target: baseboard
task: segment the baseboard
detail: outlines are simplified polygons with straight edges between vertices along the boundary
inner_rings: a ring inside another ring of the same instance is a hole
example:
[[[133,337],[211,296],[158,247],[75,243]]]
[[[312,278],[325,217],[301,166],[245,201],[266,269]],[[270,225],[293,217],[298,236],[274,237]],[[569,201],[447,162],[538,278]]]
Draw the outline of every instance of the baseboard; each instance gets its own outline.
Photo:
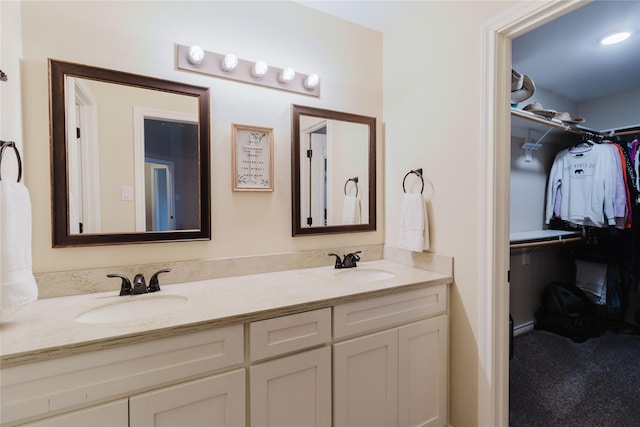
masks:
[[[533,330],[534,330],[534,321],[530,321],[523,324],[514,327],[514,330],[513,335],[516,336],[529,332]]]

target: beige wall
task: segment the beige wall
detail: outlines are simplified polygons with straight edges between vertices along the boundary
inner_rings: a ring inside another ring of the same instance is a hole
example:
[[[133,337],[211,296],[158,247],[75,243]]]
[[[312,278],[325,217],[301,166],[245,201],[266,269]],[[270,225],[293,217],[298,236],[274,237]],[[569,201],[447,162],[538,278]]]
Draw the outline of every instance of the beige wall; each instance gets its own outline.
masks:
[[[368,223],[368,193],[361,190],[368,187],[368,156],[361,153],[369,153],[368,146],[369,142],[367,125],[333,121],[329,131],[329,139],[332,143],[330,147],[332,163],[329,168],[332,180],[330,195],[332,201],[330,205],[332,212],[331,216],[335,224],[342,224],[343,215],[345,183],[349,178],[358,177],[358,197],[363,208],[361,214],[362,223]],[[347,187],[348,194],[355,195],[354,185],[352,181]]]
[[[385,199],[385,244],[393,246],[397,242],[399,211],[402,194],[402,178],[410,169],[423,168],[426,181],[425,192],[429,197],[428,208],[432,252],[454,256],[454,284],[451,294],[451,324],[450,341],[451,378],[450,424],[457,427],[483,425],[479,419],[478,403],[480,396],[489,394],[489,384],[479,384],[479,373],[480,300],[481,268],[479,261],[481,225],[480,183],[482,179],[481,168],[483,78],[482,24],[512,6],[511,2],[472,1],[467,2],[419,2],[407,16],[384,33]]]
[[[378,232],[291,238],[290,107],[292,103],[382,117],[382,35],[378,32],[353,25],[291,2],[105,2],[22,2],[22,42],[23,109],[29,125],[24,127],[26,182],[31,193],[34,211],[39,212],[38,221],[34,221],[33,259],[34,273],[75,269],[277,253],[339,246],[377,244],[383,243],[382,189],[380,185]],[[51,249],[47,61],[48,57],[211,87],[212,241],[61,249]],[[292,66],[302,73],[316,72],[321,76],[322,94],[317,98],[176,70],[175,44],[197,44],[211,51],[222,53],[232,52],[246,60],[264,60],[276,67]],[[274,128],[275,189],[273,193],[231,192],[231,126],[232,122]]]
[[[7,81],[0,83],[0,139],[4,141],[14,141],[17,145],[19,151],[24,158],[25,152],[22,135],[21,96],[20,92],[21,82],[20,66],[21,44],[14,41],[20,39],[21,29],[21,17],[20,2],[1,2],[0,11],[0,26],[1,30],[0,43],[0,68],[8,77]],[[6,179],[16,179],[18,171],[17,161],[14,156],[13,152],[5,151],[2,164],[2,173]]]
[[[198,106],[197,100],[192,97],[157,91],[89,80],[84,79],[96,100],[99,127],[98,138],[100,146],[99,163],[101,206],[101,233],[136,232],[136,212],[135,197],[144,197],[144,194],[134,194],[134,200],[122,200],[121,190],[124,185],[134,187],[135,182],[134,139],[134,107],[140,107],[175,112],[190,113],[197,117]]]

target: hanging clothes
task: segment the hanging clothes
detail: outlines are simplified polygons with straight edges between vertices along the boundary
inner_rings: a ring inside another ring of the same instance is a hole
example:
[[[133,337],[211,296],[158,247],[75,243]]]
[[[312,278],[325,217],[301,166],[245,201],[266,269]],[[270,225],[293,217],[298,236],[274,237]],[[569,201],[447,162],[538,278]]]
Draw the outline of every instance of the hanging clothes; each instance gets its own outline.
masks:
[[[619,155],[615,147],[602,145],[586,142],[562,151],[558,153],[552,165],[547,188],[545,223],[549,224],[554,216],[573,224],[599,227],[616,226],[616,217],[620,218],[617,225],[624,224],[627,212],[626,193]]]

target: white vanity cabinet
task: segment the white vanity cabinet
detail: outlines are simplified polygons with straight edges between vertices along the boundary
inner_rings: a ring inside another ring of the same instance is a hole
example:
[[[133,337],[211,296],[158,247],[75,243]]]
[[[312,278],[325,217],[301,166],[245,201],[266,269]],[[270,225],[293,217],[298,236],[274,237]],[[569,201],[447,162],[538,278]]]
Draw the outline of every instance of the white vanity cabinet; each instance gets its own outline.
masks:
[[[96,343],[95,351],[28,364],[2,368],[2,402],[1,423],[3,427],[23,424],[27,421],[42,426],[55,425],[55,419],[68,420],[62,423],[65,427],[83,426],[128,427],[128,407],[120,402],[134,396],[135,405],[142,405],[144,395],[135,396],[146,391],[157,390],[159,398],[173,394],[172,384],[182,390],[184,406],[192,403],[193,410],[202,410],[196,403],[204,399],[200,394],[200,383],[183,383],[186,379],[206,377],[239,367],[244,363],[244,328],[241,324],[141,342],[111,348],[105,343]],[[108,416],[103,416],[103,406],[95,406],[112,400],[114,406],[107,408]],[[207,386],[217,381],[212,376]],[[153,411],[140,406],[143,412]],[[124,423],[116,422],[124,418]],[[47,418],[39,424],[35,422]]]
[[[190,426],[233,427],[245,425],[245,369],[239,369],[231,372],[195,380],[133,396],[129,400],[129,418],[131,427],[167,427]]]
[[[446,289],[444,285],[397,293],[386,296],[340,305],[334,308],[334,415],[334,427],[363,426],[442,426],[447,424],[448,340],[448,327]],[[358,336],[339,341],[343,337],[350,337],[354,335]]]
[[[448,421],[448,345],[447,282],[369,291],[273,309],[268,312],[253,312],[216,324],[183,325],[181,329],[150,330],[146,333],[80,343],[83,351],[52,358],[42,354],[30,355],[37,360],[2,366],[0,425],[4,427],[27,425],[34,427],[152,427],[197,426],[272,427],[445,426]]]
[[[250,410],[252,426],[269,427],[295,426],[297,427],[330,426],[332,417],[331,356],[331,309],[327,308],[250,323],[250,344],[251,364],[249,373],[250,377]],[[267,358],[271,359],[259,362]]]
[[[120,399],[116,401],[84,409],[74,411],[31,423],[21,424],[21,426],[27,427],[128,427],[128,399]]]

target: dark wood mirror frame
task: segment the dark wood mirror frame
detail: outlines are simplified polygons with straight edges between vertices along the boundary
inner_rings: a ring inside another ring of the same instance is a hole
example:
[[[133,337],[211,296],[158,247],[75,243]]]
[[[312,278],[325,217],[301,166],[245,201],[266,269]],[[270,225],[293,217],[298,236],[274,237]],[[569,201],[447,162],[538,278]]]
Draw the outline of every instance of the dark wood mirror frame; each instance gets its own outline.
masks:
[[[292,105],[292,226],[292,236],[375,231],[376,229],[376,118],[348,113],[305,106]],[[300,175],[301,171],[300,158],[301,143],[300,138],[300,116],[308,116],[367,125],[369,132],[368,148],[369,152],[368,167],[368,177],[369,181],[368,194],[368,214],[369,222],[365,224],[333,225],[314,227],[303,227],[301,223],[301,188]]]
[[[210,92],[208,88],[123,72],[49,59],[50,89],[51,181],[52,201],[52,247],[68,247],[94,245],[104,245],[211,239],[210,196]],[[69,76],[189,96],[197,99],[198,114],[199,211],[200,229],[154,232],[134,232],[95,234],[70,234],[68,216],[69,199],[68,194],[68,176],[65,105],[65,76]]]

